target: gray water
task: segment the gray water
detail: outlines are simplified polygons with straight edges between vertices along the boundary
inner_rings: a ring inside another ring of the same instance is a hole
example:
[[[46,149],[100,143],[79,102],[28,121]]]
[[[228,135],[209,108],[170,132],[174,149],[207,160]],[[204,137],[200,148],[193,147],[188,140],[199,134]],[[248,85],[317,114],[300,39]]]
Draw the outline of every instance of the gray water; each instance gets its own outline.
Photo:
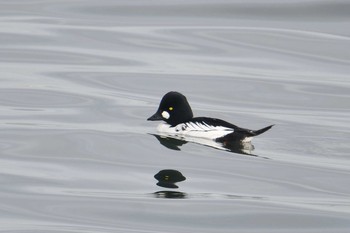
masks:
[[[112,232],[269,232],[349,232],[350,228],[350,65],[350,2],[345,0],[329,1],[304,0],[296,1],[262,0],[232,1],[187,0],[183,1],[121,1],[62,1],[17,0],[0,2],[0,232],[87,232],[91,233]],[[173,149],[163,146],[152,134],[156,133],[156,123],[146,121],[156,110],[162,96],[173,89],[186,95],[196,116],[207,116],[220,118],[246,128],[257,129],[275,123],[273,128],[253,140],[255,149],[252,156],[220,150],[190,142]],[[187,178],[177,184],[178,189],[159,187],[153,176],[164,168],[178,170]]]

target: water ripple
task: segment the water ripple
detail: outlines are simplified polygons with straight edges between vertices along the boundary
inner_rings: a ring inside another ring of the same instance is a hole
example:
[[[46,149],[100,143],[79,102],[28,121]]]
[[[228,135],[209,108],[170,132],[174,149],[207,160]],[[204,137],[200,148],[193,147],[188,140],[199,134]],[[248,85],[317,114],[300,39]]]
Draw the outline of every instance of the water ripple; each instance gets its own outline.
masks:
[[[275,232],[293,232],[303,230],[310,232],[348,232],[350,215],[349,163],[349,64],[350,58],[349,3],[345,0],[331,2],[306,0],[288,3],[275,0],[226,1],[220,0],[214,3],[206,0],[172,1],[155,0],[125,1],[29,1],[2,1],[0,9],[0,67],[1,71],[0,106],[0,225],[3,232]],[[276,124],[273,130],[255,140],[256,153],[262,157],[250,157],[218,150],[188,142],[177,151],[162,147],[153,137],[155,125],[145,120],[158,106],[161,96],[171,89],[183,92],[190,102],[196,116],[208,116],[221,118],[243,127],[257,128],[270,124]],[[153,176],[160,170],[180,170],[186,178],[174,193],[165,187],[157,186]],[[175,194],[176,198],[170,199],[168,194]]]

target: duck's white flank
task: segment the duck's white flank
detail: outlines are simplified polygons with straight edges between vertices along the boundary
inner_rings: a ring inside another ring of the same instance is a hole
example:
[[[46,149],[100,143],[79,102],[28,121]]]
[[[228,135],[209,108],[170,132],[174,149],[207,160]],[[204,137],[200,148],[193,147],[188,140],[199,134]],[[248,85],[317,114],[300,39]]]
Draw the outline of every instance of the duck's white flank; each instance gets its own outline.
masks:
[[[179,124],[174,127],[166,123],[162,123],[158,125],[157,130],[162,133],[172,135],[185,136],[203,138],[214,140],[214,139],[222,137],[233,132],[234,132],[234,130],[230,128],[219,126],[212,126],[205,123],[197,122],[189,122],[187,123],[183,123]]]

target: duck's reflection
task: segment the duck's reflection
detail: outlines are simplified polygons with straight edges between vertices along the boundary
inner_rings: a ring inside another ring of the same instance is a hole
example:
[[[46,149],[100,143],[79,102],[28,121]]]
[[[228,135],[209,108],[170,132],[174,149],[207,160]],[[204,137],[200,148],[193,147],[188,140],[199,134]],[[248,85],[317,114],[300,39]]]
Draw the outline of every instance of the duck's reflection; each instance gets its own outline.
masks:
[[[170,169],[166,169],[158,172],[154,177],[158,181],[157,185],[161,187],[170,188],[178,188],[178,187],[175,183],[184,181],[185,179],[186,181],[186,177],[183,176],[182,173],[176,170]]]
[[[183,199],[187,198],[187,194],[182,192],[172,191],[157,191],[159,192],[155,192],[154,195],[157,198],[161,198],[178,199]]]
[[[174,138],[164,136],[153,134],[151,135],[155,136],[160,143],[162,145],[168,148],[169,149],[176,150],[180,150],[180,147],[185,144],[187,143],[187,141]]]
[[[178,188],[178,187],[175,183],[181,182],[187,179],[186,178],[186,177],[182,175],[182,173],[176,170],[170,169],[160,170],[156,175],[155,173],[154,178],[158,181],[157,185],[161,187],[168,188]],[[174,191],[159,191],[154,193],[155,197],[160,198],[186,198],[187,194],[182,192]]]
[[[174,136],[170,136],[151,134],[156,137],[160,144],[170,149],[175,150],[180,150],[180,147],[187,143],[187,142],[191,142],[211,147],[216,149],[223,150],[235,153],[253,156],[257,156],[251,153],[254,149],[254,147],[250,142],[246,143],[243,143],[235,141],[215,141],[207,139],[197,138],[186,138]]]

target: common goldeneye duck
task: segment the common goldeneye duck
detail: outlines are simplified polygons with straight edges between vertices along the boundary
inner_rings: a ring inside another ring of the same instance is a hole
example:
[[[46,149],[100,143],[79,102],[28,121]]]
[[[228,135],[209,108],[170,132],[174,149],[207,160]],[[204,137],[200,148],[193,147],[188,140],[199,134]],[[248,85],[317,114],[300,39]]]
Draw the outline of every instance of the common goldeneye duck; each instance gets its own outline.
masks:
[[[239,142],[243,143],[251,141],[252,137],[259,135],[270,129],[273,125],[257,130],[252,130],[241,128],[235,125],[220,119],[205,117],[193,117],[193,112],[185,96],[178,92],[169,92],[163,96],[158,109],[156,113],[146,120],[153,121],[162,120],[166,122],[161,124],[157,128],[159,132],[171,135],[185,136],[209,139],[222,143]]]

